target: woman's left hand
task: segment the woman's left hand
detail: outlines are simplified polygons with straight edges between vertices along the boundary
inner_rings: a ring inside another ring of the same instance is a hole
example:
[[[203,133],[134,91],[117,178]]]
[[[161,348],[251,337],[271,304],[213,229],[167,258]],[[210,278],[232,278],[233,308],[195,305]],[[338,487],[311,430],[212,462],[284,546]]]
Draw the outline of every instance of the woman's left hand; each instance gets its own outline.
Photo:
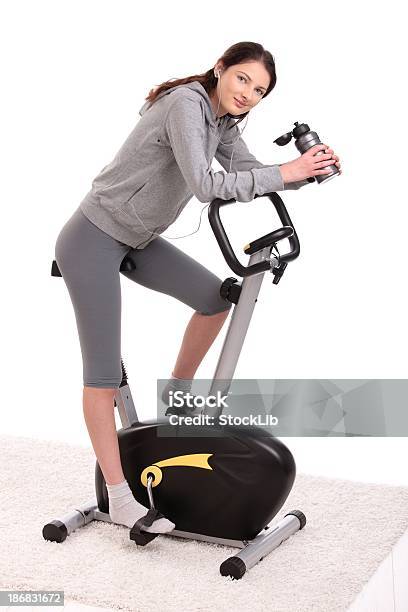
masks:
[[[341,168],[338,156],[334,155],[334,151],[330,148],[328,148],[324,150],[324,153],[328,154],[332,154],[332,157],[335,161],[336,159],[335,164],[339,169],[339,174],[341,174],[342,173],[340,169]]]

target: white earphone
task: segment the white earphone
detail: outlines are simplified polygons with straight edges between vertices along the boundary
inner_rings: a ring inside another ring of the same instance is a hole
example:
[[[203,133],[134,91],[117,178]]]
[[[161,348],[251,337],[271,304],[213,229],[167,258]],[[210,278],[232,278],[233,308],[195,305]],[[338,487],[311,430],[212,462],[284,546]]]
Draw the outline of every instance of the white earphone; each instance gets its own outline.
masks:
[[[246,118],[247,119],[244,128],[240,131],[238,127],[239,134],[238,137],[234,142],[230,143],[226,143],[222,142],[219,138],[219,143],[220,143],[226,146],[233,146],[238,141],[247,125],[249,115],[249,111]],[[214,75],[215,77],[220,79],[221,77],[221,73],[222,71],[214,69]],[[219,101],[216,113],[216,115],[218,115],[219,107],[220,107],[221,97],[220,90],[218,95]],[[232,158],[233,152],[232,153],[230,161],[230,166],[229,173],[231,170]],[[217,86],[218,88],[218,83]]]

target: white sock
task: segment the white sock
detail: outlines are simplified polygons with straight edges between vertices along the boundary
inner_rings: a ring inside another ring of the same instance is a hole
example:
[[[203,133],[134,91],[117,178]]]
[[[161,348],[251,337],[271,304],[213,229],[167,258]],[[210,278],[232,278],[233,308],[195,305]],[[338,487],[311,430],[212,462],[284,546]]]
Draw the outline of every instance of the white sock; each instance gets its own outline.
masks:
[[[109,498],[109,513],[111,518],[114,523],[121,524],[126,526],[132,528],[137,521],[148,512],[148,509],[138,502],[134,497],[126,479],[123,482],[115,485],[106,484]],[[156,533],[166,533],[172,531],[175,527],[174,523],[165,518],[160,518],[153,522],[150,527],[142,528],[146,531]]]
[[[186,393],[191,390],[193,379],[181,379],[176,377],[172,375],[164,389],[161,396],[164,403],[167,405],[169,404],[170,396],[170,391],[174,393],[177,391],[182,391]]]

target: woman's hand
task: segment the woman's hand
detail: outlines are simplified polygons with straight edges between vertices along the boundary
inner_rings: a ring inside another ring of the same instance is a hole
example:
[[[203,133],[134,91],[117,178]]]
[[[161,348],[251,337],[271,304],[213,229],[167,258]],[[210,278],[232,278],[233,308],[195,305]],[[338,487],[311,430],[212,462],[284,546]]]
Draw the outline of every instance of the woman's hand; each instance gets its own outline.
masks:
[[[335,164],[340,169],[339,157],[334,154],[333,150],[324,144],[318,144],[309,149],[298,158],[290,162],[281,165],[280,170],[284,183],[294,182],[318,175],[330,174],[331,170],[327,169],[327,166]],[[319,151],[324,152],[316,155]],[[341,169],[339,173],[341,174]]]

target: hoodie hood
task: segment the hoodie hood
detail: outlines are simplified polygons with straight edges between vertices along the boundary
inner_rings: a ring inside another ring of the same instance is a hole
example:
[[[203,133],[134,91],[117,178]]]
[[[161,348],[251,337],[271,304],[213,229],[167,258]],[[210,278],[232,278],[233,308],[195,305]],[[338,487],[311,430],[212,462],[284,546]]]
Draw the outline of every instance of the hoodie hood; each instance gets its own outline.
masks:
[[[165,96],[169,94],[176,89],[180,87],[187,88],[192,90],[200,94],[204,103],[204,108],[206,117],[209,122],[215,126],[219,126],[222,121],[224,117],[217,119],[214,111],[211,104],[211,101],[208,94],[202,85],[199,81],[192,81],[192,82],[170,88],[160,93],[153,102],[149,101],[146,101],[139,111],[139,115],[142,116],[156,101]]]

